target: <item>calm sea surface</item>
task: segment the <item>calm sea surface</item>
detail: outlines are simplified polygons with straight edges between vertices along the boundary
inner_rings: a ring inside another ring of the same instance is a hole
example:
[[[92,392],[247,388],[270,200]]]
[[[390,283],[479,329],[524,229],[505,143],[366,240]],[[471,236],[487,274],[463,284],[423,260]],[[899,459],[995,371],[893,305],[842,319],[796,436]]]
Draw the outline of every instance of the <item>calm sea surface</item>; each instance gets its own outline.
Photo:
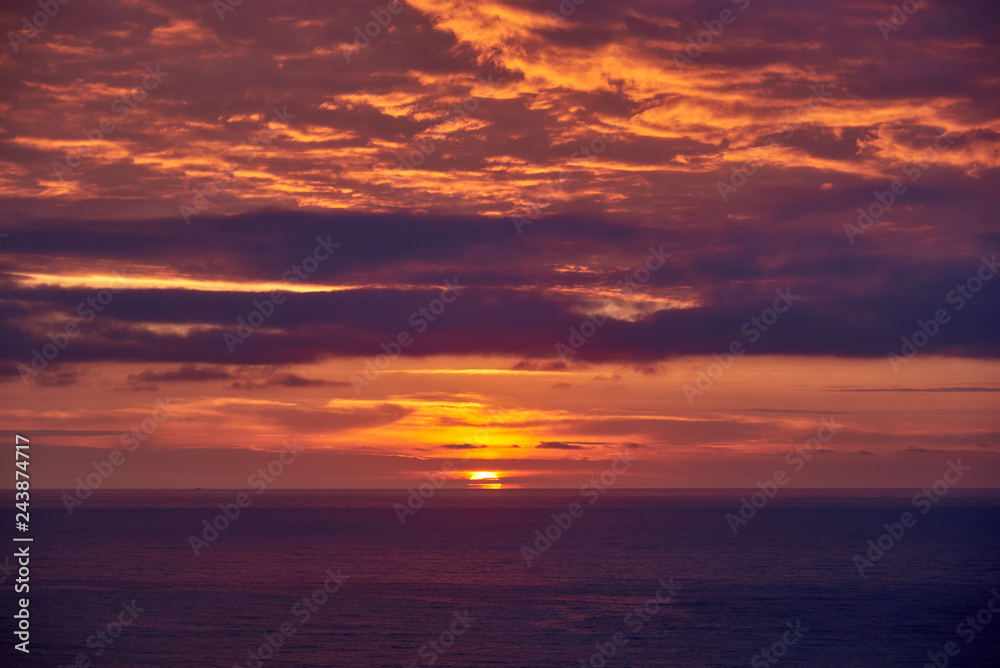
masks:
[[[910,493],[871,498],[778,496],[734,535],[724,516],[737,510],[740,492],[654,494],[615,489],[591,504],[574,490],[544,492],[516,490],[439,491],[401,525],[392,504],[406,502],[406,492],[264,492],[195,556],[189,536],[204,538],[204,522],[220,515],[219,503],[233,503],[237,491],[123,492],[100,490],[70,516],[53,493],[39,494],[32,507],[30,658],[13,651],[11,574],[3,573],[4,638],[0,666],[170,666],[533,666],[685,667],[786,666],[850,667],[923,666],[936,654],[951,667],[1000,667],[1000,614],[974,616],[990,602],[1000,611],[1000,536],[1000,498],[951,494],[924,514],[911,504]],[[853,560],[909,510],[917,520],[861,577]],[[576,501],[584,510],[567,529],[549,528],[551,544],[535,539]],[[522,545],[538,550],[528,568]],[[962,623],[971,614],[979,632]]]

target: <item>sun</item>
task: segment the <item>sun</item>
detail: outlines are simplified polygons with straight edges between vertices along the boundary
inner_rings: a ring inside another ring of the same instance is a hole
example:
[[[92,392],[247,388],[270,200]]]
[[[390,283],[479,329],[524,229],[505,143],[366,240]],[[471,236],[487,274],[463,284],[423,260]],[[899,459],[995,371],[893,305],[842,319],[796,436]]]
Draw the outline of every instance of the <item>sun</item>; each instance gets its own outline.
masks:
[[[470,487],[482,489],[501,489],[500,480],[496,473],[487,471],[479,471],[473,473],[470,477]]]

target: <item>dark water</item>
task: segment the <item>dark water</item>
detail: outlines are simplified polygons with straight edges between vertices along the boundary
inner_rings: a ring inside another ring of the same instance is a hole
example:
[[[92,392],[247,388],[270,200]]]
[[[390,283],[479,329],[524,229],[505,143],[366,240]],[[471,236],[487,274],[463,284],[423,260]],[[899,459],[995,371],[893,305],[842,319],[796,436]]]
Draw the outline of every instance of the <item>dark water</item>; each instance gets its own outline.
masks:
[[[1000,666],[1000,613],[971,638],[956,635],[956,626],[985,607],[1000,586],[1000,499],[951,496],[921,516],[907,498],[775,498],[733,536],[724,516],[738,505],[731,492],[718,497],[611,493],[591,505],[573,490],[547,493],[480,490],[468,495],[439,492],[401,526],[391,504],[405,501],[405,493],[292,493],[271,490],[260,496],[197,557],[188,541],[236,492],[100,493],[71,516],[57,503],[32,508],[31,657],[12,651],[10,575],[3,584],[4,641],[0,665],[70,666],[78,655],[93,666],[256,666],[248,652],[262,647],[265,631],[281,646],[261,665],[270,666],[725,666],[922,667],[935,652],[950,666]],[[862,578],[852,560],[905,511],[915,511],[918,520]],[[585,510],[528,568],[521,549],[576,500]],[[661,605],[650,597],[670,595],[657,580],[676,585],[672,600]],[[121,632],[104,651],[97,630],[114,633]],[[317,594],[307,620],[300,599]],[[773,646],[782,657],[761,658],[758,653]],[[625,617],[632,608],[649,603],[642,616]],[[950,640],[959,653],[952,658],[942,653]],[[122,612],[134,599],[136,613]],[[340,571],[340,588],[329,578]]]

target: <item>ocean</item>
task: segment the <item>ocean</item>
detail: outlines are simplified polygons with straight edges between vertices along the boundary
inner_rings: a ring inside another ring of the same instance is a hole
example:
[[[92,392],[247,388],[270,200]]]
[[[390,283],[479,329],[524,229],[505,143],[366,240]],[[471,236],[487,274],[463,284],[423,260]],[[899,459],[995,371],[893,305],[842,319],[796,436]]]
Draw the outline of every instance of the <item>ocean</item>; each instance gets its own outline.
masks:
[[[325,666],[674,667],[813,666],[835,668],[910,666],[998,667],[1000,659],[1000,499],[994,491],[955,491],[922,513],[909,491],[795,493],[787,489],[740,517],[740,499],[750,492],[612,490],[592,503],[575,490],[442,490],[408,508],[406,491],[269,491],[237,498],[239,491],[99,491],[69,514],[55,492],[33,492],[30,574],[30,656],[14,651],[11,551],[2,553],[6,631],[0,661],[4,666],[185,667]]]

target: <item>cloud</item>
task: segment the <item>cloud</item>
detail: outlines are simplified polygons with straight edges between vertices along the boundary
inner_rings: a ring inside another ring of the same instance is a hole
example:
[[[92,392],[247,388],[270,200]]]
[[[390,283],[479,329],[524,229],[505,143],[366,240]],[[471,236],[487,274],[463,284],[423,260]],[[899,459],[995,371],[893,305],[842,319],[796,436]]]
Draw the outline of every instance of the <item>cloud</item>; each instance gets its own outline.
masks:
[[[390,403],[382,403],[375,405],[344,408],[327,407],[322,409],[300,404],[283,406],[235,403],[230,403],[220,408],[219,412],[229,417],[249,416],[285,430],[290,434],[313,432],[336,432],[358,429],[378,427],[400,421],[413,412],[412,408]]]
[[[954,392],[963,393],[990,392],[1000,392],[1000,388],[986,387],[931,387],[929,388],[858,388],[831,390],[831,391],[848,392],[917,392],[940,393]]]
[[[48,372],[42,373],[34,377],[39,384],[44,387],[66,387],[78,384],[80,381],[81,375],[78,370],[72,369],[61,368]]]
[[[236,381],[229,386],[233,389],[248,390],[279,387],[286,388],[335,387],[343,387],[350,386],[350,382],[312,378],[308,378],[292,373],[284,373],[272,376],[262,381]]]
[[[149,384],[159,382],[199,382],[217,380],[226,380],[234,378],[231,372],[217,367],[201,367],[193,365],[184,365],[176,368],[159,371],[148,370],[127,377],[127,381],[133,384]]]
[[[542,442],[535,446],[538,449],[551,449],[574,450],[586,449],[585,446],[561,442],[551,441],[546,442]]]
[[[658,220],[702,217],[715,202],[692,208],[770,135],[778,137],[763,169],[734,198],[752,211],[796,209],[772,193],[872,193],[864,179],[880,179],[938,128],[959,129],[967,135],[943,169],[972,170],[995,165],[997,91],[991,61],[999,10],[990,2],[964,3],[957,17],[946,7],[929,8],[891,37],[900,57],[880,62],[870,56],[886,48],[875,23],[888,17],[886,7],[848,0],[834,13],[821,8],[803,12],[792,2],[755,3],[691,65],[679,69],[672,56],[719,10],[716,2],[587,4],[553,30],[544,7],[492,0],[471,5],[443,0],[414,0],[364,49],[353,51],[353,28],[371,21],[372,2],[352,0],[331,7],[289,0],[285,16],[243,4],[220,22],[211,3],[156,0],[128,7],[106,0],[92,0],[91,16],[69,4],[44,29],[50,40],[34,40],[8,62],[13,75],[5,83],[7,133],[0,139],[10,215],[83,217],[99,203],[103,215],[113,219],[148,210],[180,220],[177,206],[247,156],[248,138],[268,127],[276,134],[269,144],[251,152],[253,176],[237,172],[208,202],[206,213],[236,213],[271,207],[474,213],[486,207],[506,216],[520,213],[565,172],[574,180],[544,208],[548,214],[615,210]],[[135,87],[153,65],[170,74],[132,113],[121,119],[111,110],[119,91]],[[57,180],[51,166],[74,148],[89,150],[82,163]],[[621,137],[592,160],[580,160],[578,151],[605,134]],[[830,86],[831,97],[799,114],[821,83]],[[95,143],[82,139],[105,120],[116,127]],[[444,114],[465,101],[475,108],[463,119],[444,119]],[[284,124],[267,123],[275,105],[295,116]],[[2,14],[6,25],[16,25],[23,11],[13,6]],[[416,146],[429,137],[441,140],[427,157]],[[401,169],[399,160],[415,152],[420,164]],[[718,73],[726,75],[727,96],[718,97]],[[493,76],[496,86],[484,85],[479,77]],[[786,137],[791,118],[799,125]]]
[[[833,411],[824,409],[819,411],[815,410],[780,408],[749,408],[744,410],[751,412],[776,413],[805,413],[813,415],[827,415],[850,414],[850,412],[840,411]]]
[[[510,370],[525,371],[563,371],[568,369],[569,365],[563,361],[553,361],[543,362],[526,360],[522,360],[512,366]]]
[[[139,284],[127,287],[90,323],[79,322],[82,332],[53,364],[105,360],[179,364],[177,378],[226,373],[209,366],[282,365],[379,354],[377,342],[395,340],[401,330],[416,334],[408,318],[440,295],[445,279],[468,287],[430,326],[434,335],[416,336],[405,354],[416,358],[443,354],[520,356],[513,370],[560,371],[583,363],[630,362],[644,374],[671,357],[720,353],[739,340],[751,354],[816,355],[883,358],[902,337],[913,333],[916,321],[947,305],[946,294],[978,270],[980,258],[966,255],[924,256],[922,246],[858,249],[838,238],[839,227],[824,233],[777,223],[773,229],[753,229],[731,223],[689,233],[679,251],[636,294],[613,287],[653,249],[680,246],[676,232],[596,217],[546,219],[530,238],[521,238],[502,221],[489,218],[283,213],[265,212],[232,218],[202,218],[198,226],[177,231],[175,221],[143,222],[144,238],[136,234],[137,221],[94,221],[95,237],[80,234],[81,224],[54,220],[10,228],[14,243],[0,260],[0,302],[12,308],[0,321],[0,367],[8,378],[49,340],[53,324],[74,321],[77,305],[100,290],[101,281],[80,288],[73,275],[29,281],[24,278],[52,264],[88,264],[105,254],[108,273],[130,255],[152,277],[161,271],[180,272],[176,283],[155,287]],[[1000,358],[1000,342],[993,334],[1000,319],[1000,302],[981,297],[968,302],[961,315],[942,327],[931,343],[935,355]],[[263,327],[231,353],[223,341],[275,286],[293,287],[280,277],[317,246],[317,237],[343,243],[303,286],[319,292],[287,293]],[[587,313],[603,313],[608,319],[567,362],[558,358],[556,343],[565,343]],[[798,297],[781,317],[751,344],[744,328],[774,303],[776,288]],[[229,268],[222,278],[201,269],[215,261]],[[143,279],[142,270],[128,269],[125,275]]]

